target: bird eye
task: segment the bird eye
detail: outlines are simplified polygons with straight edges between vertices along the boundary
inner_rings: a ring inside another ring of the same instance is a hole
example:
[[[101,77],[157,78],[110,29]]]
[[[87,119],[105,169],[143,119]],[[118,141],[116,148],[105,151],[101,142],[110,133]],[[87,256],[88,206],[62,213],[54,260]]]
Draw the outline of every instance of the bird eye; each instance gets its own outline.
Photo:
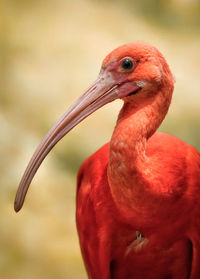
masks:
[[[123,61],[121,64],[121,67],[125,70],[131,70],[132,69],[134,64],[133,65],[133,61],[127,58],[124,60]]]

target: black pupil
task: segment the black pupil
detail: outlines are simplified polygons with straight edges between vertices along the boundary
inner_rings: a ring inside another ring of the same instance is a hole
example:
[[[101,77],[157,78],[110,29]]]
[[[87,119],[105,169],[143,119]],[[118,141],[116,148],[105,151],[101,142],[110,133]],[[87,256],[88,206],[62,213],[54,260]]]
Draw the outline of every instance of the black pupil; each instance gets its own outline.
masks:
[[[122,63],[121,65],[123,69],[128,70],[132,68],[133,66],[133,62],[129,59],[125,59]]]

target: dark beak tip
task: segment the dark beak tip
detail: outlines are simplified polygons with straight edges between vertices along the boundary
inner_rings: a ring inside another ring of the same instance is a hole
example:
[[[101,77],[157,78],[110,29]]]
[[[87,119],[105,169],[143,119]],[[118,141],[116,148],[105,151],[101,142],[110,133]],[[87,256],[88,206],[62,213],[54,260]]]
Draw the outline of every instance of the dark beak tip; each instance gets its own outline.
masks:
[[[16,201],[14,203],[14,209],[16,213],[20,211],[21,207],[21,205],[20,207]]]

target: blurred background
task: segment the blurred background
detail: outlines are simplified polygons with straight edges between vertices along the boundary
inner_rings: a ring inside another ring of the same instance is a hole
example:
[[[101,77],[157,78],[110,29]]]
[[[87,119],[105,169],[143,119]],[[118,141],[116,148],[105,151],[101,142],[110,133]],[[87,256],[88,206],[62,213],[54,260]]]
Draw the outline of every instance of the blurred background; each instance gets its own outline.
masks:
[[[54,148],[39,170],[30,188],[23,210],[16,214],[13,209],[13,200],[19,181],[28,162],[36,147],[51,126],[73,101],[96,79],[103,58],[113,49],[124,43],[140,40],[147,41],[158,47],[165,56],[176,78],[173,101],[168,115],[160,129],[174,135],[200,149],[200,133],[199,129],[200,103],[199,67],[200,63],[200,0],[194,0],[117,0],[106,1],[79,0],[75,1],[65,0],[27,0],[0,0],[0,18],[1,22],[0,39],[0,195],[0,278],[8,279],[63,278],[87,278],[80,252],[75,223],[76,174],[82,161],[110,139],[121,104],[120,100],[110,104],[95,113],[78,126]]]

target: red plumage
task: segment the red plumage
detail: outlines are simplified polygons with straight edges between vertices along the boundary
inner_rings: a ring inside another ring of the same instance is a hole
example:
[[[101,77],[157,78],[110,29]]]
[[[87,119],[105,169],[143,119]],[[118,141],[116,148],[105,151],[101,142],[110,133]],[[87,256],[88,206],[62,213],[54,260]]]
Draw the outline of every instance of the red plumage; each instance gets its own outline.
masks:
[[[163,56],[154,46],[141,42],[120,46],[105,58],[98,78],[92,86],[76,101],[53,127],[43,140],[33,156],[22,179],[15,201],[15,210],[18,211],[22,206],[29,184],[45,156],[62,137],[88,115],[107,103],[119,98],[123,99],[124,105],[121,110],[110,143],[105,145],[85,161],[79,172],[77,191],[77,225],[82,253],[89,277],[95,279],[200,279],[200,243],[199,239],[200,229],[200,156],[195,148],[170,135],[156,132],[167,112],[170,104],[174,85],[174,78]]]
[[[200,278],[200,249],[199,234],[200,228],[199,219],[200,215],[197,195],[199,195],[200,179],[199,173],[200,167],[199,153],[192,147],[174,137],[167,134],[157,132],[149,139],[146,149],[149,158],[157,157],[154,163],[154,171],[149,178],[149,184],[153,186],[153,182],[158,173],[162,178],[161,188],[155,185],[154,193],[155,197],[151,199],[142,198],[144,209],[139,208],[135,216],[127,221],[127,216],[120,213],[113,200],[108,181],[107,172],[109,157],[109,144],[105,145],[85,161],[79,172],[77,190],[77,225],[82,253],[89,276],[94,279],[107,278],[159,279],[164,278],[182,279],[187,278]],[[145,210],[145,222],[143,214]]]

